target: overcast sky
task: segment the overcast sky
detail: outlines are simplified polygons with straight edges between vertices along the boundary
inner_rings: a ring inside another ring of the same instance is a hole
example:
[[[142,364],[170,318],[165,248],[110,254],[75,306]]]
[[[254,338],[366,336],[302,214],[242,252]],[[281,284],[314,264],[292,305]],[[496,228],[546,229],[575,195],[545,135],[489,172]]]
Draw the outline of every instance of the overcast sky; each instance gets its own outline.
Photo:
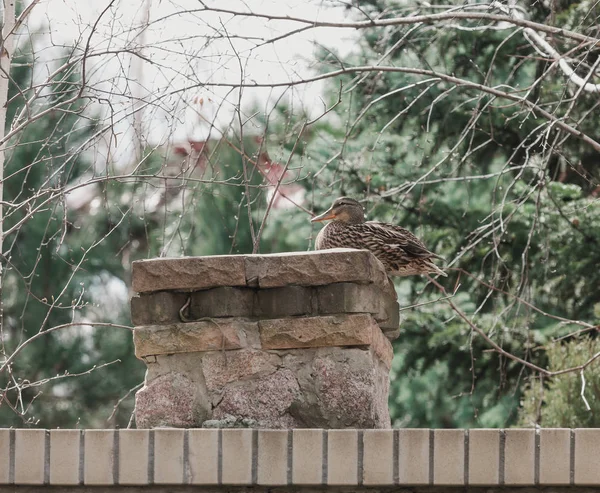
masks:
[[[116,1],[112,8],[101,15],[111,1],[43,0],[34,9],[30,24],[30,32],[37,32],[37,46],[51,46],[40,52],[41,59],[55,57],[56,46],[85,46],[88,40],[92,51],[111,50],[144,45],[144,55],[153,61],[140,67],[134,57],[110,56],[93,58],[88,65],[89,80],[95,87],[114,92],[132,92],[143,99],[161,94],[161,107],[147,108],[144,113],[145,133],[149,141],[182,140],[188,138],[202,138],[207,128],[198,124],[197,111],[209,120],[216,117],[217,125],[222,128],[230,121],[233,107],[238,102],[238,94],[224,89],[210,89],[192,88],[199,82],[240,82],[242,65],[245,80],[262,82],[292,80],[308,74],[314,59],[315,42],[345,53],[352,49],[354,30],[315,29],[257,48],[260,40],[274,37],[300,26],[292,22],[233,16],[223,13],[193,11],[203,7],[197,0],[151,0],[149,28],[142,33],[146,5],[139,1]],[[290,0],[206,1],[207,5],[241,11],[250,11],[275,15],[290,15],[319,20],[343,21],[347,12],[330,2]],[[319,98],[323,84],[316,83],[298,87],[286,94],[287,101],[302,105],[313,113],[320,111],[324,105]],[[244,90],[242,104],[246,109],[257,100],[266,108],[266,101],[275,101],[279,93],[275,90]],[[122,106],[123,115],[131,101],[126,98],[113,97],[114,109]],[[228,102],[217,111],[219,100],[229,93]],[[126,135],[128,123],[123,121],[120,128]],[[130,80],[140,76],[139,86]],[[197,106],[201,97],[204,102],[203,108]]]

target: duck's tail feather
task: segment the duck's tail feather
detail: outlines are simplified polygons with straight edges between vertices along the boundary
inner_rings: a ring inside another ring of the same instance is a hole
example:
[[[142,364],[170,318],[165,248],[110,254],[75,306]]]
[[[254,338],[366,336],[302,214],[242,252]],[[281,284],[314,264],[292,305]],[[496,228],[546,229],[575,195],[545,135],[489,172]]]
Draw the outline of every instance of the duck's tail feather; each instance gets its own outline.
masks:
[[[448,277],[447,273],[446,273],[435,264],[433,262],[429,261],[428,263],[427,261],[427,265],[433,269],[432,273],[435,273],[445,277]]]

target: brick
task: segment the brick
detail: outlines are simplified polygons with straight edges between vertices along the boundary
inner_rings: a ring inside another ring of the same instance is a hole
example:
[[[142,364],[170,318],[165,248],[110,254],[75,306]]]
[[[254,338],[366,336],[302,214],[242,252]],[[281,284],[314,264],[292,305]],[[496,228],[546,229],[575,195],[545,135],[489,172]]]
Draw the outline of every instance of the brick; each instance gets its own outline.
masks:
[[[246,286],[245,263],[244,256],[232,255],[174,258],[161,258],[133,261],[132,266],[132,290],[139,293],[168,290],[196,290],[207,289],[224,286]]]
[[[298,253],[284,253],[265,255],[245,255],[246,274],[248,286],[254,286],[262,288],[269,288],[293,285],[304,286],[312,286],[323,285],[340,282],[375,283],[387,283],[387,276],[382,264],[369,252],[365,250],[345,249],[332,249]]]
[[[464,484],[464,445],[465,439],[464,430],[458,430],[445,429],[434,431],[434,470],[433,485],[445,485],[452,486]]]
[[[49,481],[51,485],[75,485],[79,484],[79,472],[80,442],[81,430],[50,430],[50,450]]]
[[[287,470],[288,434],[288,430],[258,430],[258,437],[257,472],[257,484],[262,485],[287,485]]]
[[[391,366],[394,355],[392,344],[384,335],[379,327],[375,324],[372,325],[372,341],[371,345],[372,349],[379,359],[385,366],[389,370]]]
[[[221,429],[222,437],[222,484],[229,485],[252,485],[252,440],[253,430],[249,429]]]
[[[535,455],[535,429],[507,429],[505,432],[505,469],[504,473],[505,485],[534,485]]]
[[[540,485],[566,485],[570,484],[570,480],[571,434],[569,429],[540,429],[540,454],[539,477]]]
[[[218,435],[219,431],[216,429],[193,429],[188,431],[189,457],[189,476],[191,484],[215,485],[218,484]]]
[[[293,429],[293,452],[292,483],[295,485],[322,485],[323,444],[323,430],[319,429]]]
[[[10,435],[11,431],[8,429],[0,429],[0,484],[9,484],[9,476],[10,454]]]
[[[598,456],[598,445],[600,442],[600,429],[575,429],[575,446],[574,483],[577,485],[583,485],[596,486],[600,485],[600,470]]]
[[[333,346],[371,345],[374,321],[370,315],[361,314],[344,315],[264,320],[259,321],[259,327],[262,347],[266,349],[276,349],[299,348]]]
[[[358,485],[358,432],[355,430],[329,430],[328,435],[328,444],[327,448],[328,452],[328,462],[327,485]]]
[[[128,430],[119,430],[119,484],[124,485],[139,485],[148,484],[148,474],[149,434],[149,430]]]
[[[393,430],[364,430],[363,435],[363,485],[392,485],[394,480],[393,473],[394,466],[393,461]]]
[[[255,316],[266,318],[272,318],[303,315],[309,315],[313,313],[313,292],[311,288],[299,286],[288,286],[280,288],[262,289],[257,291],[257,303],[255,309]]]
[[[189,317],[192,320],[204,317],[249,317],[253,316],[254,306],[255,290],[247,288],[225,287],[217,288],[194,292],[191,296],[190,312]]]
[[[85,430],[84,435],[84,484],[89,485],[109,485],[114,484],[113,462],[114,460],[114,440],[115,430]]]
[[[140,359],[146,356],[154,355],[239,349],[247,345],[246,334],[251,332],[258,333],[258,326],[256,322],[235,318],[229,318],[212,321],[193,322],[165,325],[160,325],[137,327],[134,330],[135,355]]]
[[[162,292],[150,293],[132,297],[130,301],[132,322],[134,326],[175,323],[181,322],[179,311],[187,301],[188,297],[187,293],[166,292]]]
[[[423,429],[413,429],[407,428],[398,430],[398,480],[400,485],[422,485],[429,484],[429,437],[430,431]]]
[[[178,429],[156,429],[154,432],[154,484],[183,484],[183,454],[184,430]]]
[[[45,444],[46,430],[24,429],[17,429],[15,432],[15,474],[14,478],[16,484],[44,484]]]
[[[316,288],[316,294],[319,314],[352,313],[364,313],[379,314],[382,296],[382,290],[372,284],[340,283],[335,283]]]
[[[468,484],[476,486],[479,485],[499,485],[499,452],[500,434],[499,430],[485,429],[471,429],[469,432],[469,473]]]

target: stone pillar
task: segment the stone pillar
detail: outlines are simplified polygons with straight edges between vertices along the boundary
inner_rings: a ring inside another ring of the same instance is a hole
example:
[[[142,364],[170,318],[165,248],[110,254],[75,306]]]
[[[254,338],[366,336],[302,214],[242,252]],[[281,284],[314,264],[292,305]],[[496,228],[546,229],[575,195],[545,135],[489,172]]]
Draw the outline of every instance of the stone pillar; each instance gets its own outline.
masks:
[[[388,407],[389,371],[393,354],[390,340],[398,336],[399,312],[394,290],[378,260],[367,250],[337,249],[315,252],[262,255],[241,255],[142,260],[133,263],[133,289],[138,293],[131,301],[136,356],[147,364],[145,385],[136,395],[136,421],[138,428],[171,427],[248,426],[268,428],[390,428]]]

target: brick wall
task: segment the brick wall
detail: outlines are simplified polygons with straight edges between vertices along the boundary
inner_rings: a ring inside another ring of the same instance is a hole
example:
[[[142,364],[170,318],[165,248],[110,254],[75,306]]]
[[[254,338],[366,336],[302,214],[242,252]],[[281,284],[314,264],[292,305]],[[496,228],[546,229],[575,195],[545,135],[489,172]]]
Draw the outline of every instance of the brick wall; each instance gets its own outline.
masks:
[[[387,430],[331,430],[305,429],[283,430],[231,429],[81,430],[4,430],[0,432],[0,485],[76,485],[99,486],[130,485],[201,485],[217,487],[269,486],[287,490],[303,487],[335,492],[340,489],[418,487],[444,492],[448,487],[485,487],[600,486],[600,429],[570,429],[446,430],[411,429]]]

